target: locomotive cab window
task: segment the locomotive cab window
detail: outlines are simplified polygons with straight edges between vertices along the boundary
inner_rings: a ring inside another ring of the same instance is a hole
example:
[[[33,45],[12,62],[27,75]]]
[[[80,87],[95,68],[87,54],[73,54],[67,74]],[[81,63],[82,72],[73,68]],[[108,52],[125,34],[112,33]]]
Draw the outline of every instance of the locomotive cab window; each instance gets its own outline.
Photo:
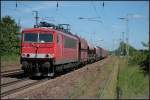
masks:
[[[43,43],[48,42],[52,42],[53,40],[53,35],[51,34],[39,34],[39,42]]]
[[[38,40],[38,34],[32,33],[25,33],[24,36],[24,41],[31,42],[37,42]]]
[[[33,33],[24,33],[24,41],[29,42],[41,42],[39,43],[52,42],[53,40],[53,35],[50,33],[45,33],[47,34],[41,33],[43,34]]]

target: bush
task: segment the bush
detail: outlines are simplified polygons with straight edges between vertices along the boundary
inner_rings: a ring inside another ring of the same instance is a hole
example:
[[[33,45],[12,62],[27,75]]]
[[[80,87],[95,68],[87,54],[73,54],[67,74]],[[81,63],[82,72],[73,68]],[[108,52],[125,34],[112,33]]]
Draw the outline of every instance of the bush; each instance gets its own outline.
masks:
[[[149,51],[145,51],[145,57],[146,55],[145,59],[144,59],[140,62],[140,66],[145,72],[149,73]]]
[[[130,64],[140,64],[146,57],[146,55],[145,54],[138,51],[134,52],[133,51],[133,55],[131,55],[129,60]]]
[[[130,64],[136,65],[136,64],[140,65],[141,69],[142,69],[147,72],[149,72],[149,55],[147,50],[143,50],[141,51],[137,51],[132,53],[134,54],[130,56],[129,63]]]

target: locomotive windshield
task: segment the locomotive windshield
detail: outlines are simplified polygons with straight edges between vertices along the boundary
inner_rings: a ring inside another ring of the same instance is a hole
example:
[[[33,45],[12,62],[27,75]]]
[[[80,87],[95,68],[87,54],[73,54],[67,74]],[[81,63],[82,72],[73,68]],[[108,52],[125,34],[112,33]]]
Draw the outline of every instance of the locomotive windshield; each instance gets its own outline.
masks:
[[[39,43],[52,42],[53,40],[53,36],[54,35],[50,34],[45,33],[47,34],[41,33],[43,34],[29,33],[25,33],[24,36],[24,41],[31,42],[41,42]]]
[[[52,42],[53,40],[53,35],[51,34],[39,34],[39,42]]]
[[[29,34],[24,34],[24,41],[31,42],[37,42],[38,36],[38,34],[32,33],[27,33]]]

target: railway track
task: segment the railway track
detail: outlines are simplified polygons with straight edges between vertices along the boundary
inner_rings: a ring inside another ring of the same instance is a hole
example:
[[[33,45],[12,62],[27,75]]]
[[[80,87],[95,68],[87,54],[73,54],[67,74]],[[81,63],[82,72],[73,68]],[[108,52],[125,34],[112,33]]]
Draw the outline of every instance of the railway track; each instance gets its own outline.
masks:
[[[17,69],[13,70],[5,71],[1,72],[1,76],[4,77],[8,76],[15,75],[23,73],[23,70],[19,69]]]
[[[40,83],[45,81],[49,79],[47,78],[46,78],[39,80],[33,80],[27,77],[22,77],[21,78],[16,80],[15,78],[15,81],[13,77],[12,80],[7,82],[7,81],[4,83],[3,83],[0,85],[1,89],[1,98],[9,95],[23,90],[38,84],[40,84]],[[24,76],[23,74],[23,70],[19,69],[17,69],[13,70],[5,71],[1,72],[1,78],[5,78],[3,79],[8,80],[11,79],[11,76],[15,76],[18,77],[23,75]]]
[[[27,80],[29,78],[23,78],[25,79],[20,79],[13,81],[1,84],[0,87],[5,87],[10,85],[15,84],[19,82],[21,82]]]
[[[37,85],[48,80],[48,78],[45,78],[41,80],[33,80],[27,79],[19,80],[7,83],[1,85],[1,98],[9,95],[23,90],[33,86],[36,85]],[[11,86],[11,90],[10,88]]]

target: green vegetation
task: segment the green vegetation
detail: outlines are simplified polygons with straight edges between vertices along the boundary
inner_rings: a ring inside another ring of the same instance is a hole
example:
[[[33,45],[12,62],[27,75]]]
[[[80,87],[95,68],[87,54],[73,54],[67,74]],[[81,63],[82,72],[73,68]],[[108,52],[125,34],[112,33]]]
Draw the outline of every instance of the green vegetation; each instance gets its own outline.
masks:
[[[6,16],[2,18],[0,22],[1,31],[0,35],[1,33],[1,38],[0,45],[1,49],[0,50],[0,54],[1,56],[6,55],[10,55],[15,53],[16,54],[20,53],[19,52],[19,46],[18,48],[19,43],[19,40],[17,38],[18,33],[20,29],[19,26],[18,27],[16,23],[10,16]]]
[[[11,54],[7,55],[3,55],[1,58],[1,65],[2,67],[11,65],[15,65],[21,63],[19,62],[20,60],[20,56],[17,54]]]
[[[1,17],[0,23],[1,31],[0,35],[1,33],[0,49],[0,53],[2,66],[13,64],[16,64],[14,63],[18,62],[19,58],[19,39],[17,38],[18,34],[19,30],[20,32],[20,28],[16,23],[14,19],[13,20],[10,16],[6,16],[2,18]]]
[[[126,48],[128,45],[129,49],[129,60],[128,58],[129,65],[140,65],[137,67],[139,67],[144,70],[144,71],[148,73],[149,71],[149,56],[148,43],[146,43],[142,42],[142,45],[146,48],[143,50],[138,50],[133,47],[134,46],[129,45],[125,44],[127,43],[121,42],[119,46],[116,50],[111,52],[111,53],[115,53],[115,55],[120,56],[126,56]]]
[[[149,96],[149,78],[147,74],[146,77],[143,73],[142,69],[141,71],[138,65],[127,65],[126,61],[124,60],[123,62],[122,58],[119,63],[121,65],[119,65],[120,67],[118,84],[119,90],[119,98],[127,99],[132,98],[132,99],[135,98],[148,98]]]
[[[128,99],[136,99],[148,98],[149,96],[149,77],[145,72],[149,73],[149,57],[148,44],[142,42],[143,46],[147,48],[146,49],[142,50],[138,50],[133,47],[129,45],[129,53],[130,55],[128,60],[124,55],[127,55],[123,47],[125,47],[128,45],[124,43],[120,43],[120,44],[119,48],[115,51],[117,55],[122,55],[120,54],[121,50],[124,51],[123,55],[121,56],[124,56],[123,58],[120,58],[119,65],[119,73],[117,90],[119,98]]]

